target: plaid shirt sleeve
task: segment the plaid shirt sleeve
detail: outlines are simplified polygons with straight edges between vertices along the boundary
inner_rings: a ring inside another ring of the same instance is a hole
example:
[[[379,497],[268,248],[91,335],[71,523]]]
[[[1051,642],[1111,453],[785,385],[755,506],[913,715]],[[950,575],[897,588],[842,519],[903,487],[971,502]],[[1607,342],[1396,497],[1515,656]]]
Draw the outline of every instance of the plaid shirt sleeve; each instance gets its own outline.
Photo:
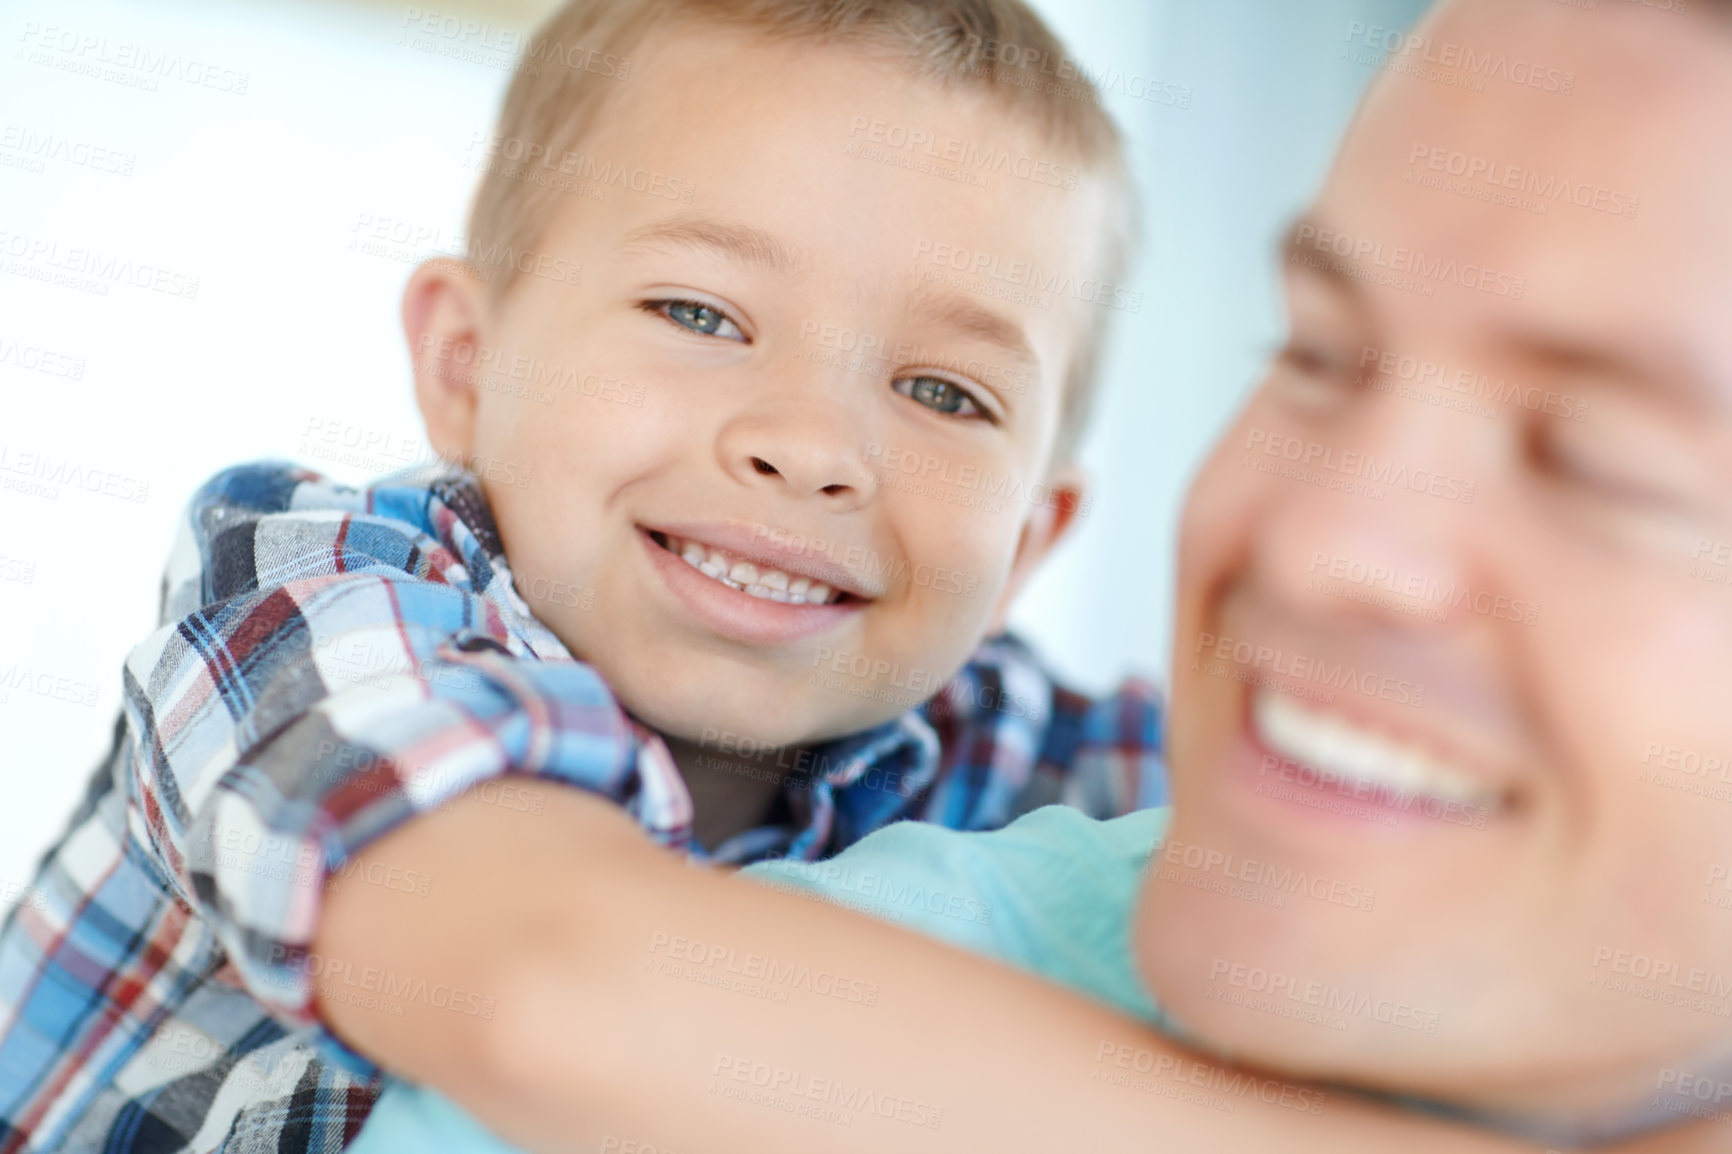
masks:
[[[557,780],[629,802],[640,735],[595,672],[574,660],[511,592],[509,571],[433,486],[354,490],[288,465],[254,465],[221,473],[197,493],[181,526],[165,584],[163,625],[130,653],[125,666],[125,708],[134,770],[128,783],[129,823],[181,899],[207,919],[253,998],[289,1026],[318,1025],[306,962],[327,878],[373,838],[489,778],[515,772]],[[348,1066],[364,1062],[327,1034],[321,1040]],[[258,868],[261,860],[296,863],[294,871]]]
[[[942,744],[940,771],[919,815],[922,820],[960,830],[994,830],[1039,807],[1060,803],[1102,820],[1169,804],[1168,779],[1164,759],[1164,703],[1156,687],[1146,680],[1132,677],[1107,696],[1090,697],[1061,686],[1045,669],[1034,652],[1015,635],[1005,634],[986,641],[966,665],[922,710]]]

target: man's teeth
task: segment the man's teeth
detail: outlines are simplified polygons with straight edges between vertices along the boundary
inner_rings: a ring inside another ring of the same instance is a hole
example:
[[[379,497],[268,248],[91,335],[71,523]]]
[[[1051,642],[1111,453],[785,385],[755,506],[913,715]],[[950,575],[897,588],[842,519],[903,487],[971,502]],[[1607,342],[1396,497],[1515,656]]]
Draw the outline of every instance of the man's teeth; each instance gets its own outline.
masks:
[[[1405,795],[1429,796],[1487,808],[1496,803],[1497,795],[1469,777],[1444,766],[1423,751],[1373,734],[1328,715],[1305,709],[1275,691],[1257,690],[1253,702],[1253,715],[1260,739],[1273,751],[1289,759],[1338,776],[1345,782],[1382,786]]]
[[[801,576],[792,576],[780,570],[760,567],[743,560],[734,560],[723,551],[694,541],[666,535],[666,548],[709,577],[751,596],[783,603],[822,605],[836,601],[838,594],[829,585]]]

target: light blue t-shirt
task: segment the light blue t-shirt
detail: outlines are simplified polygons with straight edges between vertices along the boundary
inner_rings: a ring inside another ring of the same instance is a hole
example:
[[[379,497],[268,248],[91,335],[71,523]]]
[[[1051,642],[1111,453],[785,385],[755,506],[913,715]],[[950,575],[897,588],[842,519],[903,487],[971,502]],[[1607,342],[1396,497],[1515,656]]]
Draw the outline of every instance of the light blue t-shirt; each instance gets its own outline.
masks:
[[[827,862],[766,862],[743,869],[743,876],[808,892],[1036,973],[1140,1018],[1157,1020],[1157,1009],[1135,973],[1129,935],[1136,898],[1148,859],[1167,831],[1168,809],[1143,810],[1108,822],[1095,820],[1067,807],[1049,805],[995,832],[960,832],[924,823],[902,822],[875,832]],[[390,1078],[349,1154],[519,1154],[437,1091]]]

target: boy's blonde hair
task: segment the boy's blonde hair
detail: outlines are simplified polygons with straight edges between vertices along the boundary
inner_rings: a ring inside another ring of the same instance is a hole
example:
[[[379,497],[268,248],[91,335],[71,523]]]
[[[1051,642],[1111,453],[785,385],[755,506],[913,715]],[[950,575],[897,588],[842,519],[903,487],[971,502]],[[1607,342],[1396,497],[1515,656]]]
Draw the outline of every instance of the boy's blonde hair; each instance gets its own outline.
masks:
[[[1099,285],[1118,285],[1139,236],[1137,200],[1124,154],[1123,137],[1100,103],[1100,93],[1045,24],[1022,0],[570,0],[538,27],[508,90],[496,137],[549,158],[575,154],[607,97],[630,82],[631,58],[657,29],[699,23],[741,29],[776,41],[857,47],[904,63],[914,76],[937,84],[990,92],[1008,112],[1033,122],[1048,140],[1107,181],[1111,204],[1103,224],[1105,264],[1095,276]],[[558,184],[527,179],[513,164],[489,164],[473,199],[467,228],[468,260],[483,270],[492,298],[501,299],[518,279],[518,254],[530,253],[540,241],[561,196]],[[1066,375],[1054,461],[1061,464],[1073,455],[1091,405],[1109,309],[1090,304],[1087,324]]]

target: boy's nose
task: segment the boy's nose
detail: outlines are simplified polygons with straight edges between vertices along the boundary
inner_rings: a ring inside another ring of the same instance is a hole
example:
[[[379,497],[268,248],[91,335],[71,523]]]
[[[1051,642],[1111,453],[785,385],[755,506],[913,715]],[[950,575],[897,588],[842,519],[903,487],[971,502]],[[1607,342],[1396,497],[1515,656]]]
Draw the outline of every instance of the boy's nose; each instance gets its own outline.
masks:
[[[795,497],[819,497],[841,512],[864,504],[876,489],[876,476],[866,460],[860,430],[847,428],[845,421],[810,412],[791,419],[742,418],[730,423],[718,445],[723,467],[739,482],[752,488],[773,488]]]

